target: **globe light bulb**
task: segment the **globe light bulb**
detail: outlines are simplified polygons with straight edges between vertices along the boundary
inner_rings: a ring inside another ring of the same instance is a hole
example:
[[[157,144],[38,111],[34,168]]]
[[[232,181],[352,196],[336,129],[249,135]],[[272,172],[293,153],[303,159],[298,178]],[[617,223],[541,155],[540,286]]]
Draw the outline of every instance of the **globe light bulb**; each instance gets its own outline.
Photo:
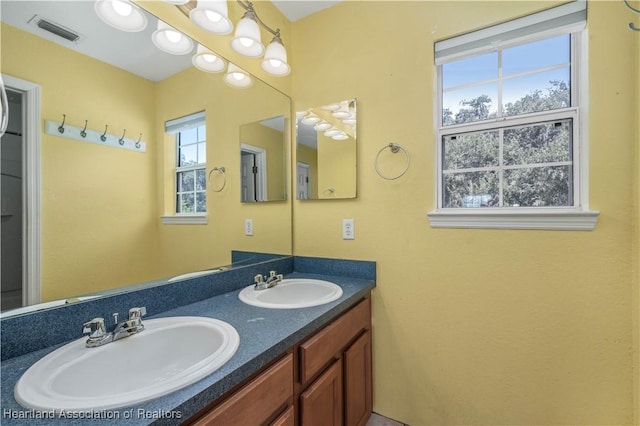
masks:
[[[126,2],[119,0],[113,0],[112,3],[113,10],[119,15],[125,17],[130,16],[133,10],[132,6]]]

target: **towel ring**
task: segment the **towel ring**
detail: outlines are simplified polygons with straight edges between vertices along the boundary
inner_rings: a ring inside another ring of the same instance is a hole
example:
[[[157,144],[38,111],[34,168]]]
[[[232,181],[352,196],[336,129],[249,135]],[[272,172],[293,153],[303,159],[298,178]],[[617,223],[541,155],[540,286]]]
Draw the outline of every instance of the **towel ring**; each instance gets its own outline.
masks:
[[[215,192],[221,192],[224,188],[226,185],[226,180],[225,167],[213,167],[211,171],[209,172],[208,177],[208,181],[210,189]],[[221,174],[223,178],[223,182],[221,186],[217,189],[212,186],[211,181],[211,175],[215,172],[217,172]]]
[[[380,149],[376,156],[374,164],[375,170],[378,175],[384,179],[389,180],[394,180],[399,178],[405,174],[408,171],[410,163],[410,156],[406,149],[400,145],[395,143],[390,143],[381,149]],[[406,163],[403,171],[396,176],[391,177],[385,175],[381,173],[378,167],[379,158],[382,152],[387,149],[388,149],[395,154],[402,151],[406,158]]]

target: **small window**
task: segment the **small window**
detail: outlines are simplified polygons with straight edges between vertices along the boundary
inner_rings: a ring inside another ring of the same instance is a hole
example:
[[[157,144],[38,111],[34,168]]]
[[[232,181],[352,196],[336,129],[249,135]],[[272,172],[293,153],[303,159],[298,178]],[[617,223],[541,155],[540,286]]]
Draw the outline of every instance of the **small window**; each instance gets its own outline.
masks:
[[[433,226],[444,215],[467,211],[466,218],[494,213],[517,215],[524,212],[532,217],[539,213],[559,212],[574,213],[579,210],[587,211],[586,187],[585,136],[581,126],[586,95],[583,72],[586,37],[582,36],[586,20],[586,6],[584,2],[573,3],[437,43],[435,47],[437,83],[437,186],[437,210],[429,215]],[[503,227],[493,217],[489,226],[479,223],[466,222],[464,227]],[[518,222],[518,227],[540,227]]]
[[[177,156],[176,179],[177,186],[176,193],[176,213],[206,213],[206,126],[204,125],[178,132],[177,137]]]

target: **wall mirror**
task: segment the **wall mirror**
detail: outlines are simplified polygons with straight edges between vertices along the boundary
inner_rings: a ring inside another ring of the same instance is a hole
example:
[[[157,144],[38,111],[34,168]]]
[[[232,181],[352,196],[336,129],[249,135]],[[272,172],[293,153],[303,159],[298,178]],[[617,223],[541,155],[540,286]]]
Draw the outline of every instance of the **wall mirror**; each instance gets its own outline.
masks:
[[[356,197],[356,143],[357,139],[356,130],[357,119],[355,98],[306,110],[297,112],[296,139],[296,153],[297,157],[296,172],[296,198],[300,200],[317,199],[340,199]]]
[[[226,80],[230,73],[210,73],[196,67],[194,56],[207,48],[185,36],[189,52],[178,55],[159,49],[151,40],[158,31],[167,29],[153,16],[140,8],[148,25],[140,32],[125,32],[106,24],[97,15],[92,1],[2,1],[0,5],[1,27],[1,70],[6,83],[26,82],[40,87],[39,126],[17,124],[17,131],[2,137],[2,148],[15,145],[20,156],[21,138],[38,134],[40,150],[32,168],[26,167],[21,176],[9,176],[13,184],[2,178],[3,209],[2,252],[9,252],[4,223],[25,217],[21,201],[4,203],[9,187],[29,187],[33,169],[37,169],[40,182],[36,223],[39,227],[39,284],[31,294],[40,293],[36,298],[44,303],[83,295],[126,290],[129,286],[150,281],[165,282],[168,278],[232,263],[231,251],[291,255],[291,201],[256,206],[241,204],[238,195],[241,185],[238,149],[243,126],[273,117],[290,120],[290,98],[260,80],[244,72],[251,84],[231,86]],[[203,111],[206,134],[206,189],[206,215],[176,215],[178,153],[175,132],[166,132],[167,122]],[[84,130],[91,135],[121,138],[130,147],[138,144],[145,149],[125,149],[105,143],[89,143],[69,135]],[[18,264],[2,268],[3,311],[5,290],[11,290],[9,271],[19,286],[22,272]],[[30,92],[7,85],[19,110],[29,110]],[[244,235],[244,219],[253,219],[255,235]],[[2,158],[2,171],[8,163],[21,163],[20,158]],[[25,264],[30,269],[37,259],[30,259]],[[242,264],[253,262],[251,256],[246,256]],[[64,132],[55,134],[62,121]],[[20,117],[31,120],[27,112]],[[224,168],[225,174],[213,172]],[[289,157],[284,149],[280,156]],[[16,299],[22,299],[18,288]],[[48,123],[56,124],[47,131]]]
[[[286,200],[286,143],[288,139],[286,135],[286,122],[284,114],[251,123],[240,125],[240,141],[241,201],[245,203]]]

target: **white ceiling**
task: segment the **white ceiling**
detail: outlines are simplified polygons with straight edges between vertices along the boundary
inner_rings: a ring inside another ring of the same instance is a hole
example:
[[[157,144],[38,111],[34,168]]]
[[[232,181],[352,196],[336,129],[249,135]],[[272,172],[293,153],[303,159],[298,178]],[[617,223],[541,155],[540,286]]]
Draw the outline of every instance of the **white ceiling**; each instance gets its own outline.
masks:
[[[274,5],[292,22],[312,14],[330,7],[342,1],[343,0],[271,0]]]

